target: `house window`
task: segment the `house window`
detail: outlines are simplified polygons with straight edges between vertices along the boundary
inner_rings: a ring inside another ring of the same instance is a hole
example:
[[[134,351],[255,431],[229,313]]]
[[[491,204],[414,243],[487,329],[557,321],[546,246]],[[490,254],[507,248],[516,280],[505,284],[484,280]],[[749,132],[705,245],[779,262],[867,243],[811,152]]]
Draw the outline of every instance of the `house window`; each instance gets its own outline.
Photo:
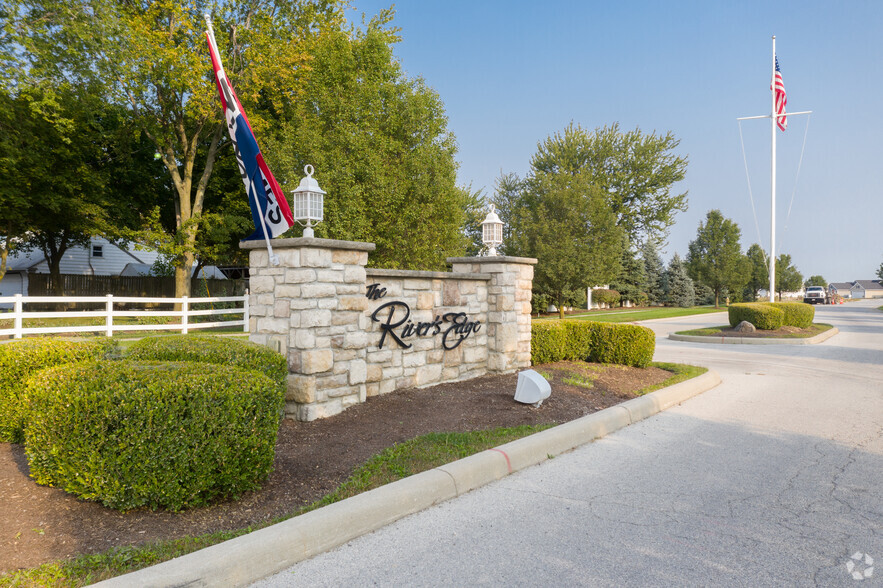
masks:
[[[92,257],[99,258],[103,257],[103,246],[101,245],[93,245],[92,248]]]

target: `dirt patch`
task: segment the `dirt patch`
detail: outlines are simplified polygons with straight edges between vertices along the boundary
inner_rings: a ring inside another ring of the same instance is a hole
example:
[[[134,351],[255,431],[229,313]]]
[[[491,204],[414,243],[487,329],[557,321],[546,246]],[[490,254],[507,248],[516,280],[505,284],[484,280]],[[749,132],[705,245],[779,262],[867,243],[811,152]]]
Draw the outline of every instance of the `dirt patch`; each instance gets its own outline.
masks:
[[[663,381],[672,374],[657,368],[644,369],[565,362],[534,367],[550,380],[552,395],[538,408],[517,403],[513,399],[517,375],[489,376],[422,389],[409,389],[373,398],[334,417],[306,423],[283,420],[276,447],[275,469],[261,490],[246,494],[238,501],[228,501],[175,514],[163,511],[137,510],[125,514],[74,497],[58,489],[37,485],[28,476],[28,466],[22,445],[0,444],[0,572],[12,571],[79,554],[101,552],[112,547],[241,528],[276,518],[310,503],[337,488],[363,461],[391,445],[431,432],[459,432],[529,424],[563,423],[634,397],[636,391]]]

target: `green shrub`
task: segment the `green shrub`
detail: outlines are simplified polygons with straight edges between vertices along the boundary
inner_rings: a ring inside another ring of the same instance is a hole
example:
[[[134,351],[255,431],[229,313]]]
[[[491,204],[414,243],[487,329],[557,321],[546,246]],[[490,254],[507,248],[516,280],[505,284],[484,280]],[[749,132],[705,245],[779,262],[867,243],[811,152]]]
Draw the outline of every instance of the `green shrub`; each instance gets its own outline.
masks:
[[[284,396],[278,385],[264,375],[231,366],[213,366],[211,370],[197,362],[140,362],[125,360],[71,364],[44,370],[30,380],[26,393],[33,408],[24,438],[31,475],[39,484],[56,486],[85,499],[96,500],[109,507],[125,511],[144,506],[174,510],[203,505],[218,497],[235,496],[258,487],[271,470]]]
[[[105,338],[80,342],[58,339],[34,338],[20,340],[0,345],[0,441],[19,443],[23,438],[23,429],[26,419],[26,408],[22,393],[29,377],[42,369],[62,364],[106,357],[113,353],[114,345],[113,341]]]
[[[128,357],[137,360],[180,361],[193,361],[212,364],[229,365],[260,372],[284,386],[288,370],[286,358],[280,354],[264,346],[241,340],[227,337],[175,335],[177,336],[147,337],[133,343],[129,349]]]
[[[611,307],[619,302],[621,297],[619,292],[615,290],[605,289],[592,290],[592,297],[595,302],[600,304],[601,303],[606,304]]]
[[[783,310],[767,303],[739,303],[728,306],[728,315],[730,326],[734,327],[744,320],[754,325],[757,329],[766,330],[776,330],[784,324],[785,314]]]
[[[610,363],[643,368],[648,366],[651,362],[655,351],[655,335],[651,329],[637,325],[605,323],[593,323],[594,328],[591,361],[599,363]]]
[[[559,321],[545,321],[533,323],[531,333],[531,357],[533,365],[560,361],[565,357],[565,349],[566,333],[564,325]]]
[[[601,363],[611,363],[645,368],[651,362],[655,349],[655,336],[651,330],[640,326],[624,324],[600,323],[585,321],[549,321],[532,325],[532,364],[536,364],[567,360],[580,360]]]
[[[783,325],[801,328],[807,328],[811,326],[814,319],[815,308],[811,304],[807,304],[802,302],[777,302],[771,303],[767,302],[768,305],[781,309],[784,313]]]

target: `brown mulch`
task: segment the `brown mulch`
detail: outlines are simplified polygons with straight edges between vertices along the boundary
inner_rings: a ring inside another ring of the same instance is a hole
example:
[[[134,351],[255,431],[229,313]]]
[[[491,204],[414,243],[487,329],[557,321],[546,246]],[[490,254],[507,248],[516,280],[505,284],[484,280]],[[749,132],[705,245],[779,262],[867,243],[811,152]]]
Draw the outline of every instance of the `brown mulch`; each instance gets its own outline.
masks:
[[[373,398],[334,417],[306,423],[285,419],[280,428],[276,449],[275,470],[260,490],[246,494],[238,501],[221,502],[212,506],[175,513],[142,509],[123,513],[72,496],[56,488],[37,485],[29,477],[23,446],[0,443],[0,572],[8,572],[79,554],[102,552],[112,547],[241,528],[282,516],[331,492],[371,456],[392,445],[431,432],[459,432],[531,424],[563,423],[634,397],[634,392],[663,381],[672,374],[654,367],[644,369],[564,362],[534,367],[550,380],[553,394],[538,408],[513,401],[517,375],[485,376],[463,382],[444,384],[422,389],[408,389]],[[566,384],[562,380],[577,375],[591,387]]]
[[[719,332],[708,336],[715,337],[732,337],[755,338],[794,338],[800,336],[813,336],[823,331],[818,328],[811,327],[806,329],[790,326],[784,326],[773,330],[761,330],[759,329],[754,332],[740,332],[731,327],[723,329]]]

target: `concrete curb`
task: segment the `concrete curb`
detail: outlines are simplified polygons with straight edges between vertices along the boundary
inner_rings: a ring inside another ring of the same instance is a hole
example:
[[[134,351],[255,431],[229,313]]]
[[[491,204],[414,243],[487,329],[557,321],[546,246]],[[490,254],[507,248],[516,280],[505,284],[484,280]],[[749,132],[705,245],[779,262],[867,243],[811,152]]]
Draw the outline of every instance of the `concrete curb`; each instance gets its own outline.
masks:
[[[129,587],[216,586],[220,587],[245,586],[416,512],[458,496],[597,439],[687,400],[718,385],[722,381],[716,372],[710,371],[697,377],[532,435],[358,495],[254,532],[151,567],[97,583],[98,587]]]
[[[789,339],[737,337],[704,336],[692,335],[683,335],[675,333],[670,333],[667,338],[676,341],[717,344],[735,344],[758,345],[807,345],[820,343],[830,338],[839,333],[839,331],[835,326],[830,329],[811,338],[797,339]]]

